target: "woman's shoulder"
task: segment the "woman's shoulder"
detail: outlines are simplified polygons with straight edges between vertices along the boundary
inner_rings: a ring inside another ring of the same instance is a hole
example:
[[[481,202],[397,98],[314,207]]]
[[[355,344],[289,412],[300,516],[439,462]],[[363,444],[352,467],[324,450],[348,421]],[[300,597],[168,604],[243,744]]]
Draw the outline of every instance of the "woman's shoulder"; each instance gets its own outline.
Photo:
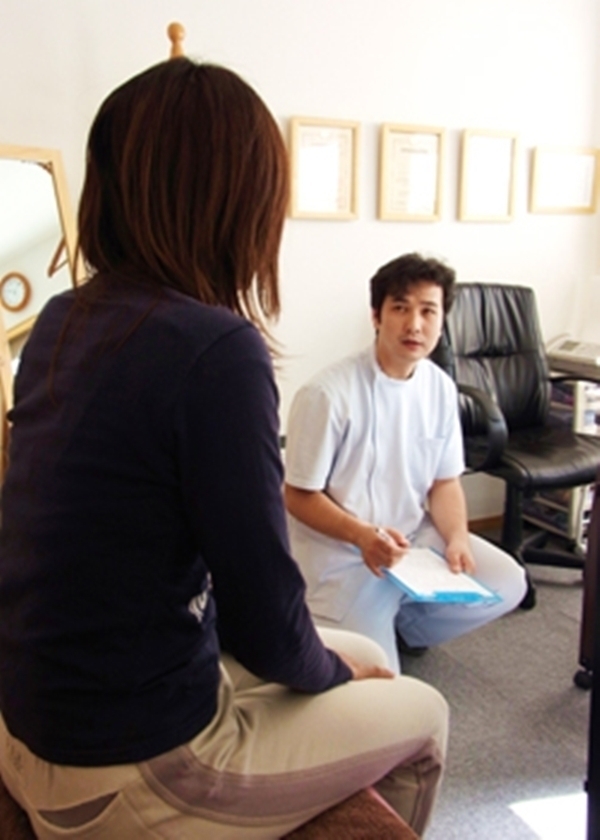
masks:
[[[252,323],[224,307],[204,304],[191,297],[168,288],[152,288],[141,284],[115,285],[109,289],[69,291],[55,296],[46,304],[35,325],[30,341],[29,356],[35,349],[48,356],[48,349],[60,344],[66,354],[73,353],[80,359],[86,356],[98,358],[117,353],[120,361],[134,363],[141,369],[146,363],[156,369],[189,368],[198,359],[209,352],[213,357],[267,354],[263,339]]]
[[[253,325],[246,319],[223,306],[206,304],[186,295],[171,289],[163,289],[160,297],[150,314],[150,318],[156,321],[161,327],[173,330],[196,341],[200,339],[209,342],[240,330],[250,333],[255,332]]]
[[[163,346],[173,348],[175,355],[183,354],[192,367],[198,361],[216,369],[226,365],[243,362],[253,365],[259,363],[271,369],[271,357],[265,341],[259,329],[250,321],[223,306],[205,304],[175,292],[170,292],[165,303],[157,310],[154,334]]]

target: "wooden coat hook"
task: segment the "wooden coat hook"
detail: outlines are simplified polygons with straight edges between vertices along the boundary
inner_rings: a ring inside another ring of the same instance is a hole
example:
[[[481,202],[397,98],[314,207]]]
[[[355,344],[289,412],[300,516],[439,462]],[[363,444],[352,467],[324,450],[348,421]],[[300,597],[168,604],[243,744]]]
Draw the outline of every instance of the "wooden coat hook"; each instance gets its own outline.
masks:
[[[184,53],[182,43],[185,36],[185,30],[182,24],[173,21],[167,28],[167,33],[171,43],[170,59],[184,56]]]

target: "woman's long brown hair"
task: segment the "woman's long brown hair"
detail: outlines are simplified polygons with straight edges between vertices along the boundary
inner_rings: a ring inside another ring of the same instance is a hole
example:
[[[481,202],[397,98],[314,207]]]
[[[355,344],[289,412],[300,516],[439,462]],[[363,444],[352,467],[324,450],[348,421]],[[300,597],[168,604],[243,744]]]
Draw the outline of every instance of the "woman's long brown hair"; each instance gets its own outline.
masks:
[[[91,274],[111,272],[159,287],[170,287],[208,304],[222,305],[248,318],[265,330],[265,321],[279,314],[278,253],[288,199],[289,181],[286,149],[277,124],[260,97],[236,74],[224,68],[179,58],[154,66],[120,86],[103,102],[89,133],[86,174],[78,213],[79,247]]]

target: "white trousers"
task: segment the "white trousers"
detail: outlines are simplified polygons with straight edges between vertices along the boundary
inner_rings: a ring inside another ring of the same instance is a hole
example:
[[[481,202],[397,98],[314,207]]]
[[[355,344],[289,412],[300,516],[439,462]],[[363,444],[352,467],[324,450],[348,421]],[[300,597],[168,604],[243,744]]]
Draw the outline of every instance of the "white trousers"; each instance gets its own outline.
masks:
[[[498,594],[502,601],[492,604],[434,603],[414,602],[400,592],[398,587],[387,579],[375,577],[365,566],[364,585],[358,597],[341,621],[314,616],[316,623],[320,626],[345,629],[360,633],[374,640],[384,649],[393,668],[400,672],[400,663],[397,651],[395,629],[411,647],[434,646],[464,634],[497,618],[516,608],[526,593],[526,581],[524,569],[511,556],[488,541],[471,534],[470,541],[476,567],[475,576],[480,582]],[[430,522],[426,522],[411,539],[411,544],[417,546],[429,546],[444,553],[444,541]]]
[[[447,741],[447,703],[431,686],[408,677],[354,681],[318,695],[304,695],[279,685],[263,683],[230,658],[224,656],[217,714],[208,727],[189,743],[144,763],[100,768],[70,767],[50,764],[34,756],[24,744],[11,736],[0,717],[0,772],[9,791],[27,811],[40,840],[112,840],[116,838],[170,840],[274,840],[366,786],[374,784],[391,806],[421,835],[428,821],[439,785]],[[348,632],[322,631],[325,644],[363,661],[385,664],[384,652],[369,640]]]

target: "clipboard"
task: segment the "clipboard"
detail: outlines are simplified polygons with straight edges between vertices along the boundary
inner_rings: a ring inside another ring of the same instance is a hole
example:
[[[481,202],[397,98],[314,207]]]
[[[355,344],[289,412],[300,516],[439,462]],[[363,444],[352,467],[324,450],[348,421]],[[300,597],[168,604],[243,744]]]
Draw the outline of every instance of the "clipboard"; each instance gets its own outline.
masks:
[[[386,577],[397,586],[412,600],[420,602],[437,603],[496,604],[502,600],[499,595],[466,573],[455,573],[451,571],[445,559],[435,550],[427,547],[414,547],[409,549],[399,562],[391,568],[381,568]]]

